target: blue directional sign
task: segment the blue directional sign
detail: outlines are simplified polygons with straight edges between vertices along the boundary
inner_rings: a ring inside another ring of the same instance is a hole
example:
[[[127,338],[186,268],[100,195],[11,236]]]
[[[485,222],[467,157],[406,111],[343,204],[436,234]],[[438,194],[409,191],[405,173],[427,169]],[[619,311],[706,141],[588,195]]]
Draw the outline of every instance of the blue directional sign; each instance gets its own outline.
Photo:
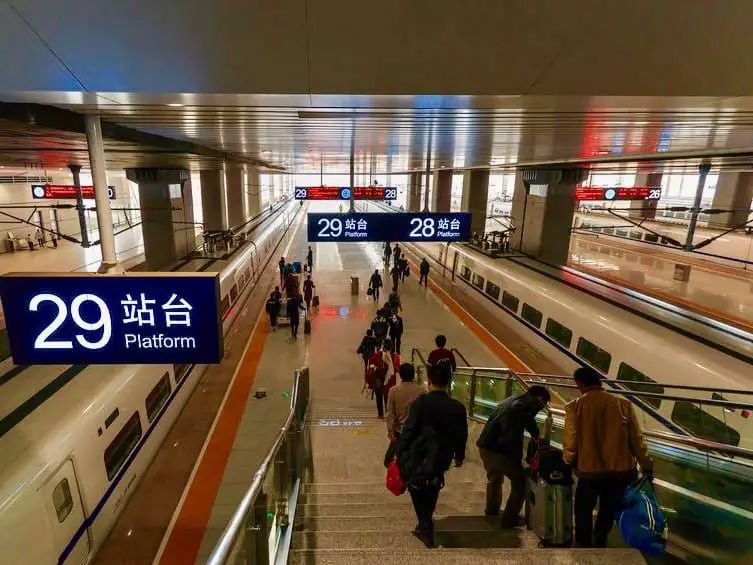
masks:
[[[223,356],[223,339],[220,309],[219,275],[215,273],[99,275],[95,274],[33,274],[13,273],[0,277],[0,292],[13,361],[17,364],[149,364],[219,363]]]
[[[471,213],[378,213],[330,214],[308,213],[308,242],[350,242],[354,241],[371,242],[393,241],[446,242],[466,241],[470,239]]]

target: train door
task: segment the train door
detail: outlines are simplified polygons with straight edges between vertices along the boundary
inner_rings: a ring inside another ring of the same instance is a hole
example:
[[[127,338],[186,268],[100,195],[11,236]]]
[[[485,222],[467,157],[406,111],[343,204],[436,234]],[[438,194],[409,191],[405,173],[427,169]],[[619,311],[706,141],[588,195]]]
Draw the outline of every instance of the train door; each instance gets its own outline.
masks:
[[[68,550],[66,557],[62,562],[66,565],[77,565],[85,563],[89,555],[90,548],[88,535],[85,530],[78,538],[73,546],[69,548],[69,544],[73,543],[74,537],[83,523],[85,518],[77,481],[72,461],[67,459],[43,488],[43,494],[51,525],[55,542],[55,546],[62,556],[64,551]]]
[[[457,249],[454,253],[452,266],[451,279],[454,283],[456,273],[459,256]]]

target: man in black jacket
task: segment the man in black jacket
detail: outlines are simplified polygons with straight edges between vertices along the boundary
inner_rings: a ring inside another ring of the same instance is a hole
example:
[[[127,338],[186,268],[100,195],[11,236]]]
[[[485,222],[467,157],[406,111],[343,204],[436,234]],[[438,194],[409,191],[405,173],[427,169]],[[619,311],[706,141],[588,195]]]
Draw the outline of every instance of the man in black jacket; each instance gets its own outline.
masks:
[[[511,484],[511,492],[502,516],[501,524],[503,528],[512,528],[525,525],[520,513],[525,500],[525,472],[522,465],[524,434],[526,430],[535,441],[540,435],[535,419],[536,414],[550,402],[550,394],[544,386],[533,385],[523,394],[511,396],[495,407],[481,433],[477,443],[487,475],[486,500],[485,515],[499,515],[502,496],[502,485],[504,477],[508,478]]]
[[[464,461],[468,430],[465,407],[462,403],[449,397],[447,389],[452,376],[447,367],[440,365],[429,368],[429,393],[416,399],[412,405],[398,442],[399,463],[402,477],[408,487],[418,521],[414,534],[429,547],[434,547],[433,530],[433,516],[440,491],[444,484],[444,475],[454,461],[456,467],[461,467]]]
[[[403,318],[398,313],[394,313],[388,321],[389,325],[389,337],[393,340],[395,351],[399,356],[401,353],[401,340],[404,329],[403,322]]]

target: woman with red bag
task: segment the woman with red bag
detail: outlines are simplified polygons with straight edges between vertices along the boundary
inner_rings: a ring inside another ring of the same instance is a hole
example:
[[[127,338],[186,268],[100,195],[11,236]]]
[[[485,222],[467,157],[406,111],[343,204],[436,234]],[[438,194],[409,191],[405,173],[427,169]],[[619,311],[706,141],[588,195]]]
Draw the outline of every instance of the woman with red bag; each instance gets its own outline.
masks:
[[[384,410],[387,396],[390,389],[396,384],[396,372],[400,365],[400,357],[392,351],[393,345],[391,340],[385,339],[382,346],[382,350],[375,353],[368,360],[366,375],[366,384],[372,392],[376,400],[378,419],[384,419]]]

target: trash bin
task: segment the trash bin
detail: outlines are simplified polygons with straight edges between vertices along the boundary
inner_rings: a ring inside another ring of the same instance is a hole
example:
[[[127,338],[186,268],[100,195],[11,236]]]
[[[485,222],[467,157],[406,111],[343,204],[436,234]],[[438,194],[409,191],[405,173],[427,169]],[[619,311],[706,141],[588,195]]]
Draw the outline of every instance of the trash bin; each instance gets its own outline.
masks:
[[[674,276],[673,278],[678,281],[684,282],[688,282],[689,280],[691,269],[690,265],[683,264],[675,264]]]
[[[355,296],[359,294],[359,277],[355,276],[351,276],[351,294]]]

